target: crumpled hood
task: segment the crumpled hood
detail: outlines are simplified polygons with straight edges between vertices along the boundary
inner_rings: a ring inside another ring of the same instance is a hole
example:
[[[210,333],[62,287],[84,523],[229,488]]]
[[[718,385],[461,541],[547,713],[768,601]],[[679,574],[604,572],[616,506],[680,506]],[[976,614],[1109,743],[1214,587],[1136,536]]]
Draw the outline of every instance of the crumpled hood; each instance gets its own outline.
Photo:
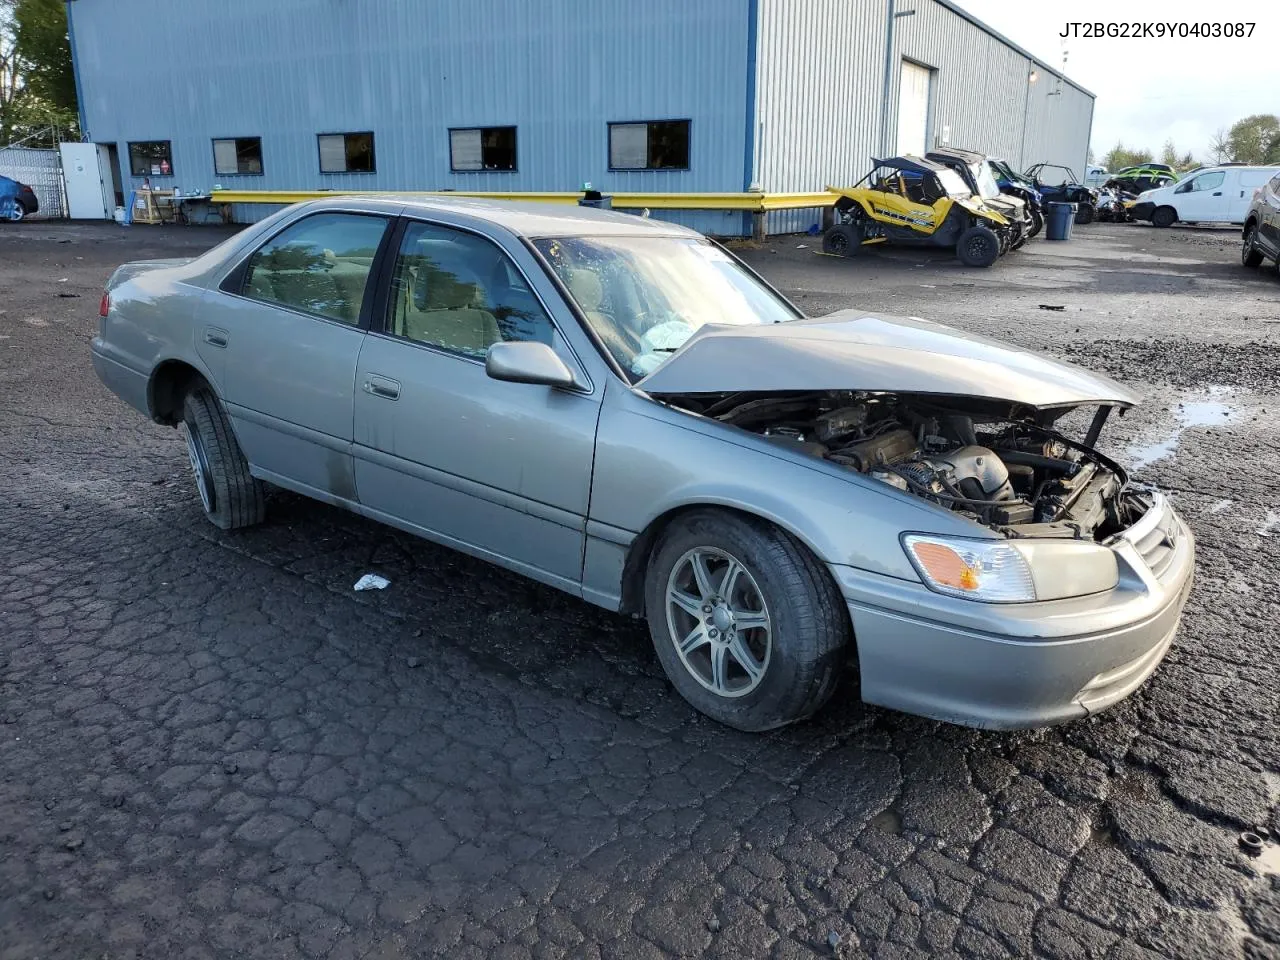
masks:
[[[687,394],[753,391],[861,390],[983,398],[1042,409],[1096,403],[1132,406],[1139,397],[1113,380],[1038,354],[921,319],[874,316],[848,309],[824,317],[764,325],[705,325],[657,369],[639,381],[637,387],[651,394]]]

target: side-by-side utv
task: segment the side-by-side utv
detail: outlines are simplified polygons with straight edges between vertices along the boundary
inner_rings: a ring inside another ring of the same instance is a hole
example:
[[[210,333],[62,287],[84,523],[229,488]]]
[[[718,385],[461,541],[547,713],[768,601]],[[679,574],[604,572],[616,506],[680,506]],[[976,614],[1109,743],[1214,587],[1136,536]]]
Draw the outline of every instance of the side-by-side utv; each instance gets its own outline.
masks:
[[[1001,192],[1006,195],[1020,198],[1025,202],[1032,221],[1029,237],[1034,237],[1042,230],[1044,223],[1043,197],[1033,182],[1014,170],[1007,160],[995,158],[988,158],[988,166]]]
[[[926,152],[925,158],[948,167],[961,176],[972,193],[982,198],[984,204],[1000,212],[1010,223],[1010,249],[1015,250],[1021,247],[1031,235],[1033,223],[1026,201],[1016,196],[1003,194],[991,173],[985,154],[957,148],[945,147]]]
[[[1097,193],[1081,183],[1072,169],[1066,166],[1046,163],[1038,163],[1029,168],[1023,175],[1034,183],[1046,202],[1074,203],[1076,207],[1074,222],[1082,225],[1092,223],[1096,218]]]
[[[836,222],[823,234],[823,252],[848,257],[857,256],[865,246],[881,243],[954,248],[956,256],[967,266],[989,267],[1012,244],[1012,224],[997,210],[985,204],[952,169],[924,158],[906,156],[872,160],[872,170],[852,187],[827,187],[839,196],[835,204]]]

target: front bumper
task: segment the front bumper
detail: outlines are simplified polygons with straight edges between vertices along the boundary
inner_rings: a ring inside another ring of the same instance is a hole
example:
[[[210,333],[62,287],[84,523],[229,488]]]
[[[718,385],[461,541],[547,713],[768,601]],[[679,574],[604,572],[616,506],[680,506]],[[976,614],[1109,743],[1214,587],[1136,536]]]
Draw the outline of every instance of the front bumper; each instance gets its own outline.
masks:
[[[1143,520],[1111,542],[1119,560],[1120,582],[1115,589],[1086,597],[1024,604],[986,604],[938,595],[923,585],[843,566],[832,567],[849,608],[857,644],[863,701],[961,725],[997,729],[1041,727],[1096,714],[1128,696],[1154,672],[1173,641],[1192,582],[1195,544],[1189,529],[1158,494]]]
[[[1129,208],[1129,213],[1134,219],[1141,220],[1150,221],[1156,205],[1152,202],[1148,201],[1133,203]]]

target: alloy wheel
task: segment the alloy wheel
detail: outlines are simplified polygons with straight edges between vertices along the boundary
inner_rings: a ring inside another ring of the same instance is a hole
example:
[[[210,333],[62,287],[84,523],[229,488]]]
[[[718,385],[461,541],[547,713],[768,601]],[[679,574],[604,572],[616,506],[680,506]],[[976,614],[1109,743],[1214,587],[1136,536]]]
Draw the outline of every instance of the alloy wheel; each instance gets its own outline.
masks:
[[[204,509],[209,515],[215,511],[216,503],[211,474],[202,441],[198,433],[188,426],[186,429],[188,454],[197,488]]]
[[[771,618],[760,587],[748,569],[732,555],[718,548],[700,547],[687,551],[672,568],[666,589],[668,633],[682,664],[700,685],[721,697],[735,698],[751,693],[762,683],[768,668],[772,650]]]

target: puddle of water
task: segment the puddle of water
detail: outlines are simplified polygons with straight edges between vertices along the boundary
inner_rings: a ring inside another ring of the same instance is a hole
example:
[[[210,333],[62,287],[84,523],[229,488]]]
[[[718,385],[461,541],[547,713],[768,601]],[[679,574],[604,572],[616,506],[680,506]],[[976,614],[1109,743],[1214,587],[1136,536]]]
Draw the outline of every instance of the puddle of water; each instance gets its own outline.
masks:
[[[1184,401],[1177,411],[1177,423],[1169,434],[1154,443],[1131,446],[1128,452],[1128,465],[1130,470],[1141,469],[1169,456],[1175,452],[1185,431],[1190,428],[1222,424],[1229,421],[1233,409],[1226,399],[1231,393],[1230,387],[1210,386],[1208,399]],[[1210,512],[1227,508],[1223,505]]]
[[[896,811],[888,809],[873,817],[870,822],[870,826],[885,833],[900,834],[903,828],[901,815]]]

